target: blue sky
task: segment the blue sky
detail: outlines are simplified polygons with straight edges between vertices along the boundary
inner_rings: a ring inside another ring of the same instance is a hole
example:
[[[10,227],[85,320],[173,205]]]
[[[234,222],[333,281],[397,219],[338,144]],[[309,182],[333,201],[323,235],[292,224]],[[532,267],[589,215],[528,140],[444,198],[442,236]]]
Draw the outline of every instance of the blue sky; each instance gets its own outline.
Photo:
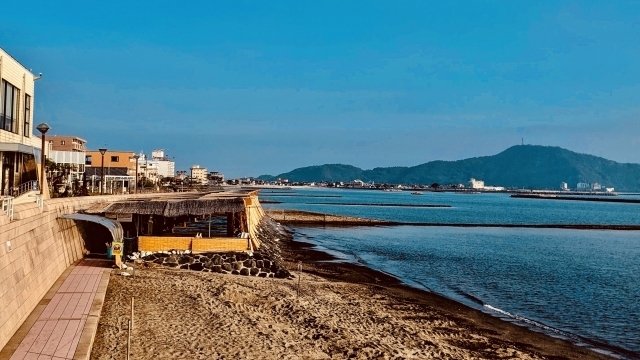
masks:
[[[234,177],[286,172],[296,167],[327,163],[347,163],[365,168],[399,165],[415,165],[433,160],[453,160],[496,153],[521,142],[559,146],[624,162],[640,163],[640,2],[602,1],[239,1],[113,1],[8,2],[2,6],[3,13],[24,14],[0,18],[0,46],[44,78],[37,82],[35,123],[48,121],[54,134],[72,134],[87,138],[89,146],[150,152],[154,148],[165,148],[181,170],[197,163]]]

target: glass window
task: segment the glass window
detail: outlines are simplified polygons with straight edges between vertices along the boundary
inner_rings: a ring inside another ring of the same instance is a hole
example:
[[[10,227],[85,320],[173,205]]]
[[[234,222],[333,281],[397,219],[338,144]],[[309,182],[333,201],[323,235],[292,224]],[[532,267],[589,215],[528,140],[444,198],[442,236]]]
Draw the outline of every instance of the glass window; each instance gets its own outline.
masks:
[[[26,137],[30,137],[31,127],[30,128],[31,112],[31,96],[27,94],[25,94],[24,124],[23,129],[23,135]]]
[[[119,156],[111,156],[111,162],[119,162]]]
[[[18,108],[17,106],[19,97],[19,91],[16,87],[4,80],[2,82],[2,98],[0,104],[2,115],[0,119],[1,129],[12,132],[17,133],[17,128],[16,124]]]

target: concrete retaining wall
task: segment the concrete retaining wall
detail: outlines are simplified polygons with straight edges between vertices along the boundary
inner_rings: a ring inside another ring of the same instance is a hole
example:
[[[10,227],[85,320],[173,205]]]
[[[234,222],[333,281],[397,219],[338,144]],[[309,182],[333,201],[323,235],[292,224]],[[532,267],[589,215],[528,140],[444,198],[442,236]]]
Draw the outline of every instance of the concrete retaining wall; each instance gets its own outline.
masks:
[[[84,249],[84,240],[75,221],[57,218],[63,214],[69,214],[88,207],[96,203],[115,201],[126,198],[126,196],[94,196],[46,200],[42,210],[34,203],[16,205],[14,209],[14,220],[10,221],[5,215],[0,213],[0,349],[4,346],[49,289],[68,266],[82,258]]]

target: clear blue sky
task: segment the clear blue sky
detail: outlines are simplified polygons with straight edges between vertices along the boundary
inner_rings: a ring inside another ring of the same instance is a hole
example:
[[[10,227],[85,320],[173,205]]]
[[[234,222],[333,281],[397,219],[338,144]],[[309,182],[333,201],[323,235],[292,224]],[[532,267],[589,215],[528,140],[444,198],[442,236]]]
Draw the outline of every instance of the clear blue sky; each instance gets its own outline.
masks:
[[[150,152],[154,148],[166,148],[181,170],[195,163],[234,176],[276,174],[302,166],[329,163],[346,163],[366,168],[397,165],[415,165],[437,159],[452,160],[496,153],[523,140],[527,143],[559,146],[624,162],[640,161],[640,2],[602,1],[300,1],[147,1],[102,1],[4,1],[0,21],[0,46],[44,78],[37,82],[35,122],[48,121],[54,134],[74,134],[88,139],[89,146]]]

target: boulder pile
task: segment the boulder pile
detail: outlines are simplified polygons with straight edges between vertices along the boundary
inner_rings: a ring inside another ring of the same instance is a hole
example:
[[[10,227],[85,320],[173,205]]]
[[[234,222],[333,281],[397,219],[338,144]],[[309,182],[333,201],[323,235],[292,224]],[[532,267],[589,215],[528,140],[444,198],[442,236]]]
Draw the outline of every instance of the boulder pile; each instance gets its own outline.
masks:
[[[176,268],[196,271],[211,272],[236,275],[279,278],[292,278],[292,275],[285,269],[278,265],[275,261],[260,253],[249,254],[245,253],[202,253],[194,254],[187,251],[180,251],[174,250],[152,253],[134,253],[129,257],[133,260],[140,260],[148,264],[155,264],[172,268]]]

